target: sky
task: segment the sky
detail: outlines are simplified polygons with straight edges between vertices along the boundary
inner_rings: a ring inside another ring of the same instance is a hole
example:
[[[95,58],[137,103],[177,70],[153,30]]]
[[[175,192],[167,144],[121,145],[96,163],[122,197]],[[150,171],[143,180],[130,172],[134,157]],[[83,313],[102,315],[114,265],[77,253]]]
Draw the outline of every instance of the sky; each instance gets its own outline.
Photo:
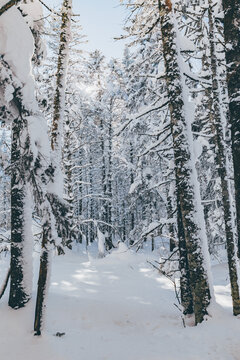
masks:
[[[112,38],[120,36],[123,32],[122,28],[126,17],[126,10],[120,4],[119,0],[73,0],[73,10],[75,14],[80,14],[80,22],[83,28],[83,34],[87,36],[88,44],[82,46],[88,51],[92,51],[98,48],[109,59],[113,57],[121,58],[123,52],[124,42],[123,40],[116,41]],[[46,0],[45,2],[52,7],[60,8],[62,1],[60,0]]]

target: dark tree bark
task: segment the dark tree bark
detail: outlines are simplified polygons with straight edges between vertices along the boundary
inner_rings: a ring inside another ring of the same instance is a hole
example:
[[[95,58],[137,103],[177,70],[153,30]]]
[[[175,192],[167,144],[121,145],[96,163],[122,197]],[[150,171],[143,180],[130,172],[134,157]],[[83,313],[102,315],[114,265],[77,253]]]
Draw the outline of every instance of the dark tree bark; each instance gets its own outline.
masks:
[[[26,126],[26,122],[21,115],[14,120],[13,119],[12,130],[11,161],[12,170],[11,177],[11,258],[10,265],[11,271],[10,288],[9,299],[8,303],[11,308],[17,309],[25,306],[25,305],[30,299],[31,295],[27,285],[26,278],[30,275],[26,273],[25,265],[28,261],[25,252],[26,243],[25,224],[26,221],[31,221],[31,218],[26,220],[25,208],[30,204],[25,204],[26,196],[26,174],[23,156],[23,149],[25,149],[27,145],[24,138],[24,130]],[[19,109],[21,108],[20,102],[18,105]],[[31,162],[31,159],[24,159]]]
[[[230,187],[228,177],[226,150],[226,145],[224,139],[222,117],[221,119],[220,96],[220,92],[217,69],[217,62],[214,35],[215,31],[214,24],[214,17],[211,0],[209,0],[208,16],[209,26],[210,61],[210,68],[212,84],[212,89],[209,100],[211,116],[209,118],[215,146],[215,158],[218,174],[221,184],[221,191],[223,206],[227,249],[229,272],[233,305],[233,311],[234,315],[240,315],[240,304],[238,280],[236,257],[235,239],[232,215],[230,193]]]
[[[176,41],[176,35],[172,18],[172,6],[169,0],[165,2],[158,0],[162,38],[163,54],[165,66],[165,76],[169,101],[169,105],[171,128],[175,165],[175,170],[177,201],[177,210],[180,260],[181,282],[181,288],[184,310],[186,314],[190,314],[194,311],[196,325],[204,320],[204,316],[208,313],[207,309],[210,302],[210,293],[208,281],[207,272],[204,266],[204,258],[202,248],[204,239],[202,237],[201,228],[202,224],[198,218],[199,216],[204,219],[203,212],[199,212],[196,207],[196,197],[197,185],[192,181],[193,163],[191,157],[190,146],[188,137],[189,133],[189,126],[185,118],[185,107],[183,93],[183,81],[178,62],[178,51]]]
[[[68,117],[67,116],[66,123],[66,127],[67,129],[65,133],[65,148],[64,146],[65,160],[64,164],[65,172],[65,184],[66,188],[65,190],[67,197],[67,201],[69,206],[68,219],[70,225],[71,223],[71,227],[70,230],[66,239],[64,239],[64,245],[71,249],[72,247],[72,242],[75,237],[74,225],[74,219],[73,188],[72,177],[73,179],[72,168],[73,166],[71,148],[71,135],[70,122]]]
[[[63,3],[61,17],[61,27],[59,48],[58,59],[57,71],[56,76],[56,87],[54,99],[54,106],[52,127],[51,138],[51,146],[53,151],[61,158],[62,146],[62,137],[64,116],[65,102],[66,74],[67,75],[68,62],[69,40],[70,40],[69,36],[71,20],[70,15],[72,11],[72,0],[63,0]],[[57,158],[58,162],[60,160]]]
[[[48,211],[46,211],[45,220],[42,226],[43,230],[42,239],[42,247],[40,259],[40,266],[39,273],[38,286],[36,304],[35,310],[34,329],[34,334],[38,336],[41,335],[42,324],[43,320],[43,313],[45,305],[46,296],[47,288],[47,282],[49,271],[49,250],[48,248],[51,237],[51,220],[50,215]]]
[[[225,50],[226,54],[227,70],[227,80],[229,100],[229,117],[231,129],[232,146],[232,150],[234,170],[235,197],[236,201],[237,220],[238,242],[238,255],[240,258],[240,160],[239,162],[240,156],[240,0],[223,0],[224,16],[224,34],[226,46]]]
[[[101,117],[100,122],[101,142],[101,146],[102,164],[101,169],[102,183],[103,199],[101,202],[101,219],[105,224],[102,225],[101,228],[102,233],[105,235],[105,240],[106,250],[111,250],[114,246],[112,240],[111,226],[112,216],[111,200],[112,194],[111,168],[112,155],[111,153],[112,139],[110,138],[112,131],[111,125],[109,123],[108,136],[109,145],[108,149],[108,156],[107,158],[105,131],[103,120]],[[99,101],[102,102],[102,95],[99,91]],[[100,77],[98,81],[100,89],[100,85],[101,87]],[[108,169],[107,166],[107,161],[108,163]]]
[[[168,218],[171,219],[173,218],[173,208],[172,199],[172,195],[170,191],[172,190],[172,185],[171,183],[169,187],[167,190],[167,210]],[[171,222],[168,226],[170,240],[169,241],[169,250],[172,252],[175,248],[177,246],[175,238],[174,224],[172,223]]]
[[[56,90],[54,100],[54,107],[51,140],[51,147],[54,154],[55,170],[53,177],[48,184],[48,187],[54,186],[58,181],[57,177],[61,175],[62,145],[63,128],[64,120],[65,98],[66,77],[68,65],[68,55],[70,36],[72,5],[72,0],[63,0],[60,37],[58,59],[58,64],[56,78]],[[34,330],[36,335],[41,335],[43,316],[43,310],[45,306],[47,287],[47,279],[49,275],[49,265],[50,267],[49,258],[49,249],[52,238],[52,228],[51,211],[46,202],[43,206],[43,220],[42,229],[43,233],[42,238],[42,250],[40,258],[40,265],[38,283],[38,289],[35,313]],[[63,193],[58,195],[62,197]]]

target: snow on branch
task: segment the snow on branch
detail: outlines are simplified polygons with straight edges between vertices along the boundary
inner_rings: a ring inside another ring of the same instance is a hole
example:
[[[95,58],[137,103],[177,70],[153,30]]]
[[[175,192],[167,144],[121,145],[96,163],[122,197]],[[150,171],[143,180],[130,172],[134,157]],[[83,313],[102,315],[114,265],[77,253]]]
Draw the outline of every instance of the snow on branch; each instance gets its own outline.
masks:
[[[147,154],[158,147],[160,145],[169,137],[171,136],[171,133],[167,134],[162,140],[162,138],[158,140],[152,144],[144,151],[140,154],[138,155],[138,159],[139,158]]]
[[[84,219],[86,220],[82,220],[82,224],[94,223],[95,226],[98,226],[98,224],[101,224],[113,229],[115,229],[115,225],[114,227],[113,225],[101,220],[97,219]]]
[[[8,10],[15,5],[16,5],[22,0],[10,0],[10,1],[5,4],[5,5],[0,8],[0,16]]]
[[[38,1],[47,9],[47,10],[55,15],[60,16],[58,17],[62,17],[62,15],[49,7],[46,3],[41,0]],[[76,22],[76,21],[72,19],[72,16],[80,16],[77,14],[71,14],[71,21]]]
[[[152,106],[146,108],[141,112],[138,113],[131,117],[118,129],[114,135],[115,136],[119,136],[127,127],[133,120],[136,120],[143,116],[144,116],[152,112],[160,109],[166,106],[169,102],[168,99],[167,101],[161,104],[161,105],[154,106],[150,105]]]

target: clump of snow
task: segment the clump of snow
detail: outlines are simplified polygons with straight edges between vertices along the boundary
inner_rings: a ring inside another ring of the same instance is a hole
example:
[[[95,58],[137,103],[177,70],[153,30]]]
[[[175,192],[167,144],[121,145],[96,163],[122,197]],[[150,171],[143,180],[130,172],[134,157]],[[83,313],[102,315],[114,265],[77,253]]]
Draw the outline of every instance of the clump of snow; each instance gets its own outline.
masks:
[[[50,143],[48,137],[48,130],[47,123],[41,114],[37,114],[34,116],[30,116],[27,118],[28,122],[28,130],[30,135],[31,147],[33,154],[35,159],[39,151],[44,158],[46,163],[48,159],[49,161],[50,147]]]
[[[118,244],[118,246],[116,250],[114,250],[115,255],[117,253],[122,253],[128,251],[129,251],[129,249],[125,243],[120,241]]]
[[[98,256],[100,257],[104,257],[105,253],[105,235],[101,232],[99,228],[97,226],[97,236],[98,252]]]
[[[41,22],[41,20],[43,17],[43,11],[42,6],[38,0],[31,0],[20,4],[20,7],[23,12],[25,16],[24,15],[25,20],[30,27],[33,28],[35,27],[37,23]]]
[[[178,38],[179,44],[181,51],[189,51],[191,52],[196,50],[195,47],[194,43],[187,37],[185,36],[180,32],[178,34]]]
[[[29,95],[31,100],[33,99],[34,89],[34,81],[31,74],[31,61],[34,51],[34,42],[32,34],[28,25],[27,25],[18,9],[14,6],[0,16],[0,54],[4,56],[4,60],[9,64],[14,75],[21,81],[24,86],[24,94],[26,102],[29,102]],[[0,6],[5,3],[1,1]]]

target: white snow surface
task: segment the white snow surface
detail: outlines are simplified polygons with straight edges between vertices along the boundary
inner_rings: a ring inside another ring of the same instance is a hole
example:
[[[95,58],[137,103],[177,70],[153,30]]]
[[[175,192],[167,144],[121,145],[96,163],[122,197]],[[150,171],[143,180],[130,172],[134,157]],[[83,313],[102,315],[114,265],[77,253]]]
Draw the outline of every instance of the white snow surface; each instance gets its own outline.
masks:
[[[125,249],[119,248],[110,255],[102,259],[90,259],[80,251],[69,253],[64,256],[54,258],[50,291],[48,298],[45,331],[41,337],[34,337],[32,331],[34,314],[35,296],[25,309],[13,310],[7,306],[7,292],[0,303],[0,326],[1,336],[0,359],[17,360],[123,360],[238,360],[240,356],[240,345],[239,341],[240,325],[240,320],[231,315],[231,303],[229,282],[226,265],[217,265],[213,266],[216,298],[218,304],[216,308],[214,317],[195,327],[183,327],[179,310],[174,305],[176,301],[171,282],[164,277],[159,275],[145,260],[153,260],[154,255],[135,254]],[[7,263],[6,257],[0,260],[2,270],[1,278],[5,275],[4,267]],[[62,337],[55,336],[56,332],[65,333]]]

